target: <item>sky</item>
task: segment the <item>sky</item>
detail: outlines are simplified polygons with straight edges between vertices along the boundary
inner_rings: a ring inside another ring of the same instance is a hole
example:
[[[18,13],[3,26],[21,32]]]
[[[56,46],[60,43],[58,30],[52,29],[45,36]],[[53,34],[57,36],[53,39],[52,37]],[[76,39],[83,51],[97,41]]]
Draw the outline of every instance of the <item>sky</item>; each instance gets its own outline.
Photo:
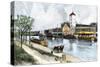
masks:
[[[89,24],[93,22],[97,22],[97,8],[96,6],[80,5],[68,4],[64,4],[48,3],[43,3],[29,2],[19,1],[15,1],[15,5],[13,6],[15,6],[14,10],[15,8],[14,16],[15,14],[15,19],[17,15],[24,15],[29,16],[33,18],[34,18],[34,20],[32,28],[33,31],[42,30],[51,28],[60,27],[61,25],[61,23],[68,21],[69,21],[69,14],[73,11],[76,15],[76,19],[77,23],[82,24]]]

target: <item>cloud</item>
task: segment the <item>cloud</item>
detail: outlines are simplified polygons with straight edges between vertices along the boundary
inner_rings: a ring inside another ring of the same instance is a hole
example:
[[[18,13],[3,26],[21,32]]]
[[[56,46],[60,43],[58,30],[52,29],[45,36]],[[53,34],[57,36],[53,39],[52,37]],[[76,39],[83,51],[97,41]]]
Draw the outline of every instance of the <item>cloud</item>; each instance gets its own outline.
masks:
[[[72,11],[75,12],[76,16],[76,21],[79,23],[86,24],[90,24],[92,22],[97,22],[97,7],[93,6],[82,5],[78,5],[64,4],[54,4],[44,3],[40,3],[24,2],[16,2],[15,5],[15,15],[25,15],[33,17],[35,20],[33,24],[33,29],[31,30],[42,30],[50,28],[54,28],[55,27],[60,26],[60,24],[66,21],[69,21],[69,15]]]

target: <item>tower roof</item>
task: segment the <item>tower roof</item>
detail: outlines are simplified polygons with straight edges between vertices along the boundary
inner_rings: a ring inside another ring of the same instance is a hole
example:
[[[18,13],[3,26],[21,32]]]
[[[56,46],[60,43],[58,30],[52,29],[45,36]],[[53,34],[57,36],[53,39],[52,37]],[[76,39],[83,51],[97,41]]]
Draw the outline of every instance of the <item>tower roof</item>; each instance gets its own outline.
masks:
[[[69,14],[71,15],[69,16],[75,15],[77,15],[73,12]]]

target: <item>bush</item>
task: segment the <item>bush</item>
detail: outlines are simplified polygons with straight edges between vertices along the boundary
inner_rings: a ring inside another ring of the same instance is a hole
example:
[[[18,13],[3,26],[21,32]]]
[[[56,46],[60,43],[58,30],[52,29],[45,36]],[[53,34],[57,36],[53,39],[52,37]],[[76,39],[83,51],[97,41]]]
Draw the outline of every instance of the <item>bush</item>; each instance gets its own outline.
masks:
[[[33,64],[35,64],[35,61],[32,56],[28,55],[24,50],[19,47],[15,45],[14,47],[15,49],[14,50],[14,54],[15,64],[17,65],[18,64],[22,64],[22,61],[26,62],[27,64],[27,62]]]

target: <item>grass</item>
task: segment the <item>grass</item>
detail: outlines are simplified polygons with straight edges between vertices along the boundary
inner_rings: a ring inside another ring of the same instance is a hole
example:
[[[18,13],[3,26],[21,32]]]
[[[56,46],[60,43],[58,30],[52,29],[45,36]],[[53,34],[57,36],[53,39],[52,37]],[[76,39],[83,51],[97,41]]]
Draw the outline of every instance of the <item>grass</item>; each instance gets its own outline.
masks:
[[[36,64],[35,61],[32,56],[28,55],[24,50],[19,47],[15,45],[14,48],[14,53],[15,65],[20,65],[18,64],[23,65],[23,62],[27,64],[29,63],[30,64]]]

